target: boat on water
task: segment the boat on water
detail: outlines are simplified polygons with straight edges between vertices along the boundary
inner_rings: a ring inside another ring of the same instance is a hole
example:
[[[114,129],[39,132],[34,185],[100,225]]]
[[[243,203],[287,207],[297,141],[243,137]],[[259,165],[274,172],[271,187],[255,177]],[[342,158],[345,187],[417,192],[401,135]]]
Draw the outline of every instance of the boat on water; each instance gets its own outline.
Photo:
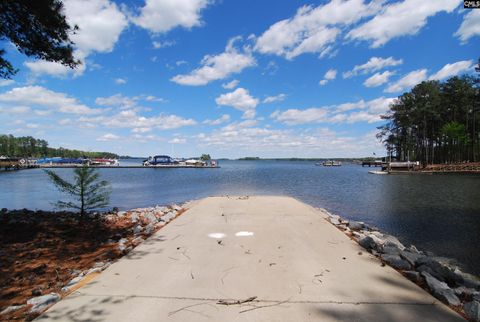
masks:
[[[186,166],[205,166],[206,164],[206,162],[198,159],[189,159],[185,161],[184,160]]]
[[[101,158],[97,158],[89,161],[89,165],[96,166],[119,166],[119,161],[116,159]]]
[[[373,174],[381,175],[385,175],[390,174],[386,171],[371,170],[373,171],[368,171],[368,173]]]
[[[340,166],[342,165],[340,161],[328,160],[325,161],[321,163],[316,163],[316,165],[329,166]]]
[[[70,164],[75,165],[79,165],[88,164],[88,159],[78,158],[71,158],[55,157],[52,157],[48,158],[43,158],[37,159],[35,163],[38,165],[68,165]]]
[[[174,159],[167,155],[159,155],[155,156],[151,156],[147,159],[143,161],[143,165],[146,166],[168,165],[178,165],[179,163],[178,161]]]

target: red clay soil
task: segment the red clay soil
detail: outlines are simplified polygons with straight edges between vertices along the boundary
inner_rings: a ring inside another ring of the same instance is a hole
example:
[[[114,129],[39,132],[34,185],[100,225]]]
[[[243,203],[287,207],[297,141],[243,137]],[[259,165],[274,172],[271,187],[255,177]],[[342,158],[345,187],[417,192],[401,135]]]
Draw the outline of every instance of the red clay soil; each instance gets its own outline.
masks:
[[[61,294],[61,288],[67,284],[74,276],[75,272],[82,271],[90,268],[97,262],[103,262],[110,261],[122,256],[115,242],[122,238],[126,238],[130,241],[133,237],[132,229],[135,224],[125,217],[120,219],[108,220],[103,217],[81,219],[75,214],[64,212],[34,212],[26,210],[0,213],[0,312],[9,306],[25,304],[28,299],[53,292]],[[0,316],[1,321],[29,321],[37,316],[28,313],[28,307],[20,310]]]

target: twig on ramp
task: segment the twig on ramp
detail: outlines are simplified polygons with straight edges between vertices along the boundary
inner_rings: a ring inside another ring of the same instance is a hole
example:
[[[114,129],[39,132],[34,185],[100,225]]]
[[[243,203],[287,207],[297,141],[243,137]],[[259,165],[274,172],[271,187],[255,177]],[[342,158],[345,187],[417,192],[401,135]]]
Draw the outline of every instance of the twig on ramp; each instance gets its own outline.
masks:
[[[290,302],[288,301],[290,300],[287,300],[279,302],[273,304],[260,306],[255,306],[252,308],[251,308],[244,310],[243,310],[238,313],[243,313],[251,311],[258,309],[266,308],[269,307],[278,306],[282,304]]]
[[[254,296],[243,300],[220,300],[216,303],[219,305],[238,305],[254,301],[257,297],[258,296]]]

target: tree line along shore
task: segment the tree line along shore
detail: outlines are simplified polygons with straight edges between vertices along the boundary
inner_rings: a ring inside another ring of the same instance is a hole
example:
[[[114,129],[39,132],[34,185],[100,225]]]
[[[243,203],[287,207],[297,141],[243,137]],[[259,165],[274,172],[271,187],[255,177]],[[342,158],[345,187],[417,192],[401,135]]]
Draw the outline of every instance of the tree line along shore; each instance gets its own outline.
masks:
[[[400,161],[420,161],[423,165],[436,164],[475,162],[480,161],[480,78],[472,75],[466,75],[459,77],[455,76],[443,82],[429,80],[416,85],[412,90],[401,95],[392,103],[388,112],[381,117],[387,122],[378,128],[380,131],[377,136],[384,144],[389,155]],[[480,59],[477,69],[480,73]]]
[[[49,143],[45,140],[32,137],[33,136],[16,137],[12,135],[4,135],[0,135],[0,156],[15,157],[29,157],[33,158],[50,157],[83,158],[81,157],[92,158],[110,158],[115,159],[120,157],[117,154],[109,152],[95,152],[76,150],[77,149],[55,148],[49,147]]]

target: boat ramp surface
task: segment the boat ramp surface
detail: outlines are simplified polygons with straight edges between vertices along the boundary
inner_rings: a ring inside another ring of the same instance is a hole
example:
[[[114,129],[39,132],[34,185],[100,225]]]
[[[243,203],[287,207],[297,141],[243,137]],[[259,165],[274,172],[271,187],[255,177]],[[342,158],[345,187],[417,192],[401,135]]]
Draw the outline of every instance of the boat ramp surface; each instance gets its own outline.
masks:
[[[391,322],[418,321],[444,322],[465,321],[461,317],[390,267],[381,265],[380,261],[368,253],[326,220],[327,213],[288,197],[211,197],[193,203],[186,212],[107,269],[91,282],[59,302],[37,319],[41,321],[324,321],[387,321]]]

